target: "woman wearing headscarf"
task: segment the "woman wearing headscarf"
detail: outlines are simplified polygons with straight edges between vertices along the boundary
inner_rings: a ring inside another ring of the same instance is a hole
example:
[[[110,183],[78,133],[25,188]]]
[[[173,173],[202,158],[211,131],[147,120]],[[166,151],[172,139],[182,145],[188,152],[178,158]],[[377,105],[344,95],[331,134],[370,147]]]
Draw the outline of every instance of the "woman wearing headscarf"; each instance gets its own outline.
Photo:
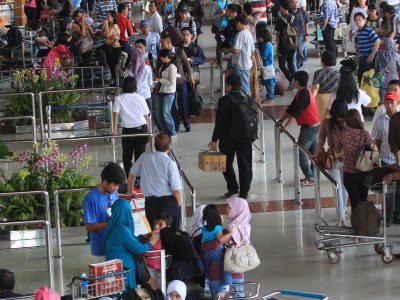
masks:
[[[400,60],[400,55],[396,51],[397,45],[393,39],[385,38],[382,43],[378,52],[375,69],[376,72],[383,71],[384,75],[383,81],[380,87],[379,94],[380,101],[382,104],[384,96],[388,90],[388,83],[392,80],[399,80]]]
[[[200,229],[201,229],[203,225],[202,219],[204,208],[207,206],[205,205],[201,205],[197,207],[194,214],[192,218],[192,226],[189,232],[189,234],[192,238],[200,234],[201,233]]]
[[[187,289],[185,283],[179,280],[172,280],[168,285],[167,289],[167,293],[168,299],[173,300],[184,300],[186,299]]]
[[[124,76],[125,78],[129,76],[134,77],[137,83],[137,93],[145,98],[150,112],[152,108],[151,87],[153,83],[153,76],[151,67],[145,63],[145,61],[139,49],[134,48],[131,53],[131,61],[125,71]]]
[[[248,203],[245,199],[238,197],[232,197],[227,199],[228,205],[226,212],[226,216],[230,221],[229,225],[224,230],[224,234],[229,231],[232,232],[232,237],[224,243],[233,247],[238,247],[246,242],[250,244],[251,224],[250,226],[251,214]],[[224,269],[217,263],[213,263],[208,266],[209,269],[208,274],[209,283],[213,295],[226,291],[228,287],[224,284]],[[216,239],[203,243],[202,244],[202,251],[211,251],[220,247],[221,243]],[[233,273],[229,279],[231,283],[240,283],[244,282],[244,273]]]
[[[144,243],[139,242],[147,237],[143,236],[136,237],[134,234],[134,224],[131,212],[132,212],[130,203],[125,199],[117,199],[112,206],[112,215],[108,222],[107,229],[107,233],[105,239],[105,248],[106,260],[121,259],[124,267],[131,269],[127,274],[127,286],[130,288],[137,288],[137,276],[138,270],[136,270],[136,266],[135,255],[143,253],[150,250],[152,245],[158,241],[158,236],[154,234],[148,234],[149,241]]]

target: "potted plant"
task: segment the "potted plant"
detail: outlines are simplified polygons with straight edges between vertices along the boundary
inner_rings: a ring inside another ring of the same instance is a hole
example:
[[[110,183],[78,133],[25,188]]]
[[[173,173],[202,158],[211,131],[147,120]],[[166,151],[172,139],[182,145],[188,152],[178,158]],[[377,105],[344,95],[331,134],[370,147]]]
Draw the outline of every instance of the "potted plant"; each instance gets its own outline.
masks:
[[[34,67],[17,71],[12,75],[14,82],[13,86],[17,92],[22,93],[27,92],[34,93],[37,101],[37,94],[44,91],[63,90],[71,90],[70,92],[51,94],[45,94],[42,99],[42,109],[49,105],[75,105],[80,98],[80,94],[73,91],[78,75],[72,75],[71,72],[62,70],[57,66],[45,70],[35,66]],[[6,97],[5,116],[26,116],[32,114],[32,109],[31,98],[27,95],[16,95]],[[73,111],[68,109],[57,110],[52,112],[52,123],[70,123],[74,122]],[[5,127],[8,125],[13,127],[20,126],[29,125],[32,120],[26,119],[9,120],[3,124],[3,131],[16,133],[29,131],[31,127],[19,129]],[[39,116],[39,109],[36,101],[36,116]]]
[[[63,188],[72,188],[87,187],[92,185],[92,177],[83,173],[83,168],[87,165],[91,158],[87,153],[87,145],[84,143],[67,155],[63,153],[55,142],[50,142],[47,146],[40,148],[38,144],[34,144],[32,149],[16,155],[12,158],[22,167],[8,178],[0,168],[0,192],[9,192],[43,190],[49,192],[51,208],[54,202],[53,195],[55,190]],[[45,219],[45,213],[44,201],[41,195],[15,195],[7,197],[0,197],[0,219],[11,221],[37,219]],[[66,193],[60,195],[60,220],[62,226],[80,226],[83,214],[83,200],[85,192],[76,192],[74,193]],[[28,226],[23,226],[19,229],[26,229]]]

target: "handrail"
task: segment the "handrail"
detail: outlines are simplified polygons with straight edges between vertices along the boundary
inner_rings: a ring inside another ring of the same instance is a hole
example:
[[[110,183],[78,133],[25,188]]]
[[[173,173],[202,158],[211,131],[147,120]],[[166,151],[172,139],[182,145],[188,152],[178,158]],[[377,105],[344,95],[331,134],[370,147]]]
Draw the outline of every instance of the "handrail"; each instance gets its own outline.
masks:
[[[169,155],[171,159],[175,161],[178,167],[179,172],[182,178],[182,180],[189,188],[191,192],[191,199],[192,211],[194,215],[194,213],[196,209],[196,193],[195,189],[191,183],[190,182],[182,168],[176,157],[174,153],[171,148]],[[182,219],[181,221],[183,230],[185,227],[186,229],[186,203],[184,194],[184,190],[182,190],[182,197],[181,212]]]
[[[210,65],[210,99],[212,103],[215,99],[214,98],[214,66],[216,66],[220,71],[220,87],[221,97],[225,95],[226,91],[225,90],[225,78],[226,80],[225,72],[222,66],[216,63],[218,62],[211,60],[209,61]]]
[[[26,221],[4,222],[0,222],[0,226],[15,225],[31,225],[42,224],[45,226],[46,236],[46,244],[47,264],[49,280],[49,287],[54,290],[54,273],[52,257],[51,238],[51,226],[49,221],[43,220],[28,220]]]
[[[337,192],[338,188],[338,184],[327,171],[319,166],[316,162],[315,158],[311,157],[311,155],[308,150],[304,148],[304,146],[298,143],[293,135],[286,131],[283,131],[283,126],[277,122],[274,116],[269,113],[253,98],[245,92],[242,87],[242,91],[247,95],[247,97],[253,101],[261,112],[274,122],[275,129],[275,145],[276,165],[277,181],[281,182],[282,163],[281,162],[282,157],[281,153],[280,140],[280,133],[285,133],[287,137],[291,140],[293,144],[294,167],[294,179],[295,197],[297,203],[301,204],[300,176],[298,168],[299,162],[299,157],[298,150],[300,149],[307,157],[307,158],[313,162],[316,168],[314,172],[316,173],[315,181],[319,181],[315,185],[315,196],[316,202],[320,203],[320,194],[319,173],[322,173],[328,180],[332,185],[335,191],[336,204],[338,197]]]

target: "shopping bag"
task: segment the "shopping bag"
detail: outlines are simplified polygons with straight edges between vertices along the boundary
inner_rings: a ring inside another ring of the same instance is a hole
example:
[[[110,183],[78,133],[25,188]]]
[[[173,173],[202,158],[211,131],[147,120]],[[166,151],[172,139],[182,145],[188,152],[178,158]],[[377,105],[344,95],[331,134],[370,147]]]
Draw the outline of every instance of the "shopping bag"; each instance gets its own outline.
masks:
[[[287,87],[286,86],[285,79],[281,72],[278,69],[276,72],[276,84],[274,92],[274,95],[278,95],[283,96],[285,92]]]
[[[371,98],[371,101],[367,107],[377,107],[380,99],[379,96],[379,87],[375,87],[373,83],[374,81],[374,77],[375,73],[374,69],[371,69],[365,72],[364,72],[362,77],[361,84],[360,86],[361,90],[365,91],[367,95]]]

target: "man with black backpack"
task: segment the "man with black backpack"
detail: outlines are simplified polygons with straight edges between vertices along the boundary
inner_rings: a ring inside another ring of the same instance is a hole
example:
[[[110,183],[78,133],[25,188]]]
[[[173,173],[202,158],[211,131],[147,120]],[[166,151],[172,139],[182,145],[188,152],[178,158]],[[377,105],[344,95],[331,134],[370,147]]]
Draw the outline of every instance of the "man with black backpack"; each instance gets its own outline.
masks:
[[[211,142],[208,145],[211,150],[216,150],[218,140],[219,142],[219,150],[227,156],[226,166],[226,170],[223,174],[226,181],[228,191],[224,196],[230,197],[238,193],[241,198],[247,199],[252,179],[252,142],[257,138],[258,126],[257,112],[253,109],[251,101],[248,96],[241,93],[242,82],[239,76],[232,75],[227,77],[226,82],[226,86],[227,95],[222,97],[218,101],[218,105],[216,115],[216,120]],[[239,185],[238,185],[233,165],[235,154],[236,154],[239,172]]]
[[[277,53],[278,57],[279,67],[286,77],[291,85],[295,71],[294,56],[295,58],[296,51],[299,47],[299,34],[297,29],[293,24],[295,17],[289,13],[290,4],[289,0],[283,0],[280,4],[280,9],[281,15],[277,19],[275,24],[276,38],[276,45]]]

